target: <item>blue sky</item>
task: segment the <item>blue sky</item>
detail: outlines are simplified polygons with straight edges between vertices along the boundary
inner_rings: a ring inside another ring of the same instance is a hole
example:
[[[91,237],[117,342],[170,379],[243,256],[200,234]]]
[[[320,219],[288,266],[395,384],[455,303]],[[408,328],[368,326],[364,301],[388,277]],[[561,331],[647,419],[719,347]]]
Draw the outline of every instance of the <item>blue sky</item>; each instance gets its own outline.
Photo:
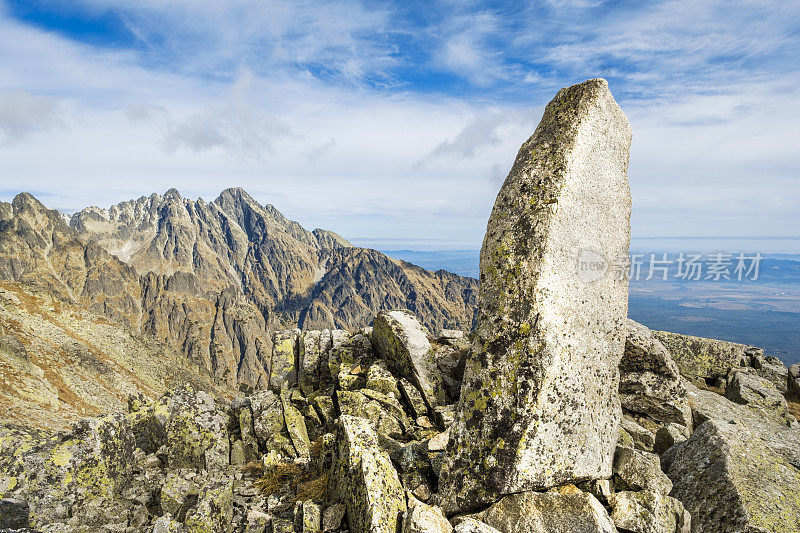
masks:
[[[361,244],[384,248],[478,248],[495,195],[521,143],[532,133],[548,100],[560,87],[604,76],[635,129],[630,168],[634,236],[797,235],[800,219],[800,136],[796,132],[800,116],[800,5],[796,2],[703,2],[680,0],[635,3],[591,1],[487,2],[315,2],[146,0],[0,1],[0,199],[7,200],[23,189],[32,192],[48,205],[69,212],[91,204],[103,206],[176,186],[187,197],[213,199],[223,187],[243,186],[261,202],[273,204],[308,227],[328,227]]]

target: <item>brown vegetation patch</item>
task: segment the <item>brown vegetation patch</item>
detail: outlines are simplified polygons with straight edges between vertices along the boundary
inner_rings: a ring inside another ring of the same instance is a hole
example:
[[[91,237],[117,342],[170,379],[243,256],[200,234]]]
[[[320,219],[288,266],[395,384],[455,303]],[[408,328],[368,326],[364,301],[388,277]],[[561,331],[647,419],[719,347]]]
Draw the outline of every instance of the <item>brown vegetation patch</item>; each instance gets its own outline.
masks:
[[[322,451],[323,445],[323,438],[319,438],[316,440],[311,442],[309,446],[309,450],[310,456],[313,460],[317,459],[320,455]]]
[[[275,494],[285,487],[294,485],[296,486],[300,477],[303,473],[303,467],[299,464],[292,462],[278,463],[253,484],[263,495],[267,496]]]
[[[793,416],[800,422],[800,397],[796,394],[792,392],[784,394],[787,401],[789,413]]]
[[[326,472],[319,477],[305,482],[298,485],[295,501],[302,502],[307,500],[326,501],[328,494],[328,473]]]
[[[50,368],[43,368],[45,379],[55,387],[58,393],[59,401],[66,403],[74,408],[83,416],[89,417],[92,416],[98,416],[103,413],[100,409],[82,400],[61,378],[56,371]]]
[[[258,476],[263,474],[263,463],[258,460],[249,462],[244,465],[242,465],[240,469],[243,474],[247,476]]]
[[[253,474],[262,473],[261,477],[252,484],[265,496],[282,493],[291,495],[290,501],[294,503],[309,500],[323,501],[327,499],[328,493],[328,472],[320,472],[312,466],[291,461],[280,463],[265,470],[260,462],[254,461],[245,465],[241,469],[244,474]],[[322,438],[312,443],[313,454],[319,455],[322,449]]]

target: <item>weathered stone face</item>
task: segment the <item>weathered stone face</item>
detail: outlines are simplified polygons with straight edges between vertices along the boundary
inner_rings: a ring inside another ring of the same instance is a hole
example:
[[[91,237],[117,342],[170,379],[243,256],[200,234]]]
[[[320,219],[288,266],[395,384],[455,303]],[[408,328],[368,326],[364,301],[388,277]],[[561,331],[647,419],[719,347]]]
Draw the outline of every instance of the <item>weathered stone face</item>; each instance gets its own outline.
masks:
[[[516,162],[499,193],[488,226],[481,254],[481,286],[477,335],[467,362],[457,416],[439,489],[448,499],[447,512],[473,508],[513,492],[540,489],[575,480],[609,477],[620,417],[618,365],[623,352],[628,283],[614,272],[610,265],[627,254],[630,236],[630,196],[627,175],[631,128],[604,80],[596,79],[561,90],[547,107],[535,134],[521,147]]]
[[[800,496],[797,490],[800,485],[800,471],[749,431],[746,423],[733,423],[708,420],[695,430],[690,439],[673,447],[664,454],[662,461],[674,485],[672,496],[680,500],[691,513],[694,531],[719,531],[800,532]]]
[[[444,404],[444,391],[442,387],[440,375],[426,329],[412,313],[402,310],[380,312],[376,318],[371,336],[375,352],[385,359],[390,369],[402,377],[406,377],[419,387],[428,406],[432,407]]]
[[[350,531],[357,533],[397,533],[400,527],[402,514],[406,511],[405,494],[389,457],[380,449],[377,436],[366,420],[344,414],[339,418],[341,427],[337,443],[337,455],[332,490],[347,506],[347,514]]]
[[[624,354],[620,364],[620,395],[623,408],[666,423],[673,422],[686,426],[691,426],[691,411],[686,398],[686,390],[682,383],[679,369],[662,343],[656,339],[648,328],[628,318],[626,322],[627,335]]]
[[[480,519],[490,526],[503,533],[521,532],[542,533],[556,533],[568,531],[572,533],[616,533],[616,529],[610,517],[597,499],[590,494],[578,491],[575,493],[563,494],[556,492],[539,493],[535,492],[526,492],[507,496],[479,515]]]
[[[751,405],[774,413],[785,418],[789,418],[787,402],[785,398],[774,386],[771,382],[764,378],[744,371],[733,371],[729,377],[725,393],[726,397],[735,403]]]
[[[453,529],[451,525],[440,508],[426,505],[420,502],[413,502],[413,498],[409,509],[404,515],[402,529],[402,533],[452,533]]]
[[[623,491],[611,495],[609,499],[612,510],[611,516],[616,526],[625,530],[646,533],[674,532],[678,533],[689,532],[691,519],[679,501],[656,492],[644,491],[637,492]]]
[[[696,378],[717,379],[725,379],[729,371],[740,366],[745,366],[750,357],[750,352],[759,350],[751,346],[720,340],[703,338],[663,331],[652,331],[653,335],[669,350],[671,356],[680,369],[681,374],[691,380]]]

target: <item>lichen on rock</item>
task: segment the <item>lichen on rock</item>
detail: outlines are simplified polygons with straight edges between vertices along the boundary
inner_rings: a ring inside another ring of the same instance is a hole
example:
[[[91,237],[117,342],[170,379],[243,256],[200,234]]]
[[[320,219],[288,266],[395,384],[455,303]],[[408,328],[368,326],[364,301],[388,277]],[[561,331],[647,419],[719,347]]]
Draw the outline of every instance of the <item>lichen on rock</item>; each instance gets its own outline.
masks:
[[[602,79],[595,79],[561,90],[549,104],[533,136],[523,144],[495,202],[481,252],[481,281],[476,339],[467,360],[459,404],[441,482],[448,513],[492,502],[505,494],[548,487],[573,480],[609,477],[620,417],[618,364],[624,348],[624,322],[627,312],[627,280],[615,275],[609,265],[628,252],[630,233],[630,196],[627,174],[631,127]],[[606,271],[599,277],[580,271],[584,254],[605,262]]]

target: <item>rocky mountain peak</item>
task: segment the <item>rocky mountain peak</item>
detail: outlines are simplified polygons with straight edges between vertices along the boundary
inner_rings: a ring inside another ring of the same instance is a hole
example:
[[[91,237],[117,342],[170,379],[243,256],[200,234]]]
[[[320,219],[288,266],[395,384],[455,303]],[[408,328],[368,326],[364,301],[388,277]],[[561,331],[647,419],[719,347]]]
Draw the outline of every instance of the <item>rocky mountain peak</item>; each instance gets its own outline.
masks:
[[[11,203],[12,209],[12,216],[16,219],[26,224],[31,230],[38,231],[59,230],[63,232],[67,230],[65,222],[63,218],[57,211],[48,209],[37,199],[29,193],[23,192],[15,196]]]
[[[183,199],[179,191],[175,188],[171,188],[165,192],[164,197],[163,195],[164,200],[169,201],[181,202]]]

